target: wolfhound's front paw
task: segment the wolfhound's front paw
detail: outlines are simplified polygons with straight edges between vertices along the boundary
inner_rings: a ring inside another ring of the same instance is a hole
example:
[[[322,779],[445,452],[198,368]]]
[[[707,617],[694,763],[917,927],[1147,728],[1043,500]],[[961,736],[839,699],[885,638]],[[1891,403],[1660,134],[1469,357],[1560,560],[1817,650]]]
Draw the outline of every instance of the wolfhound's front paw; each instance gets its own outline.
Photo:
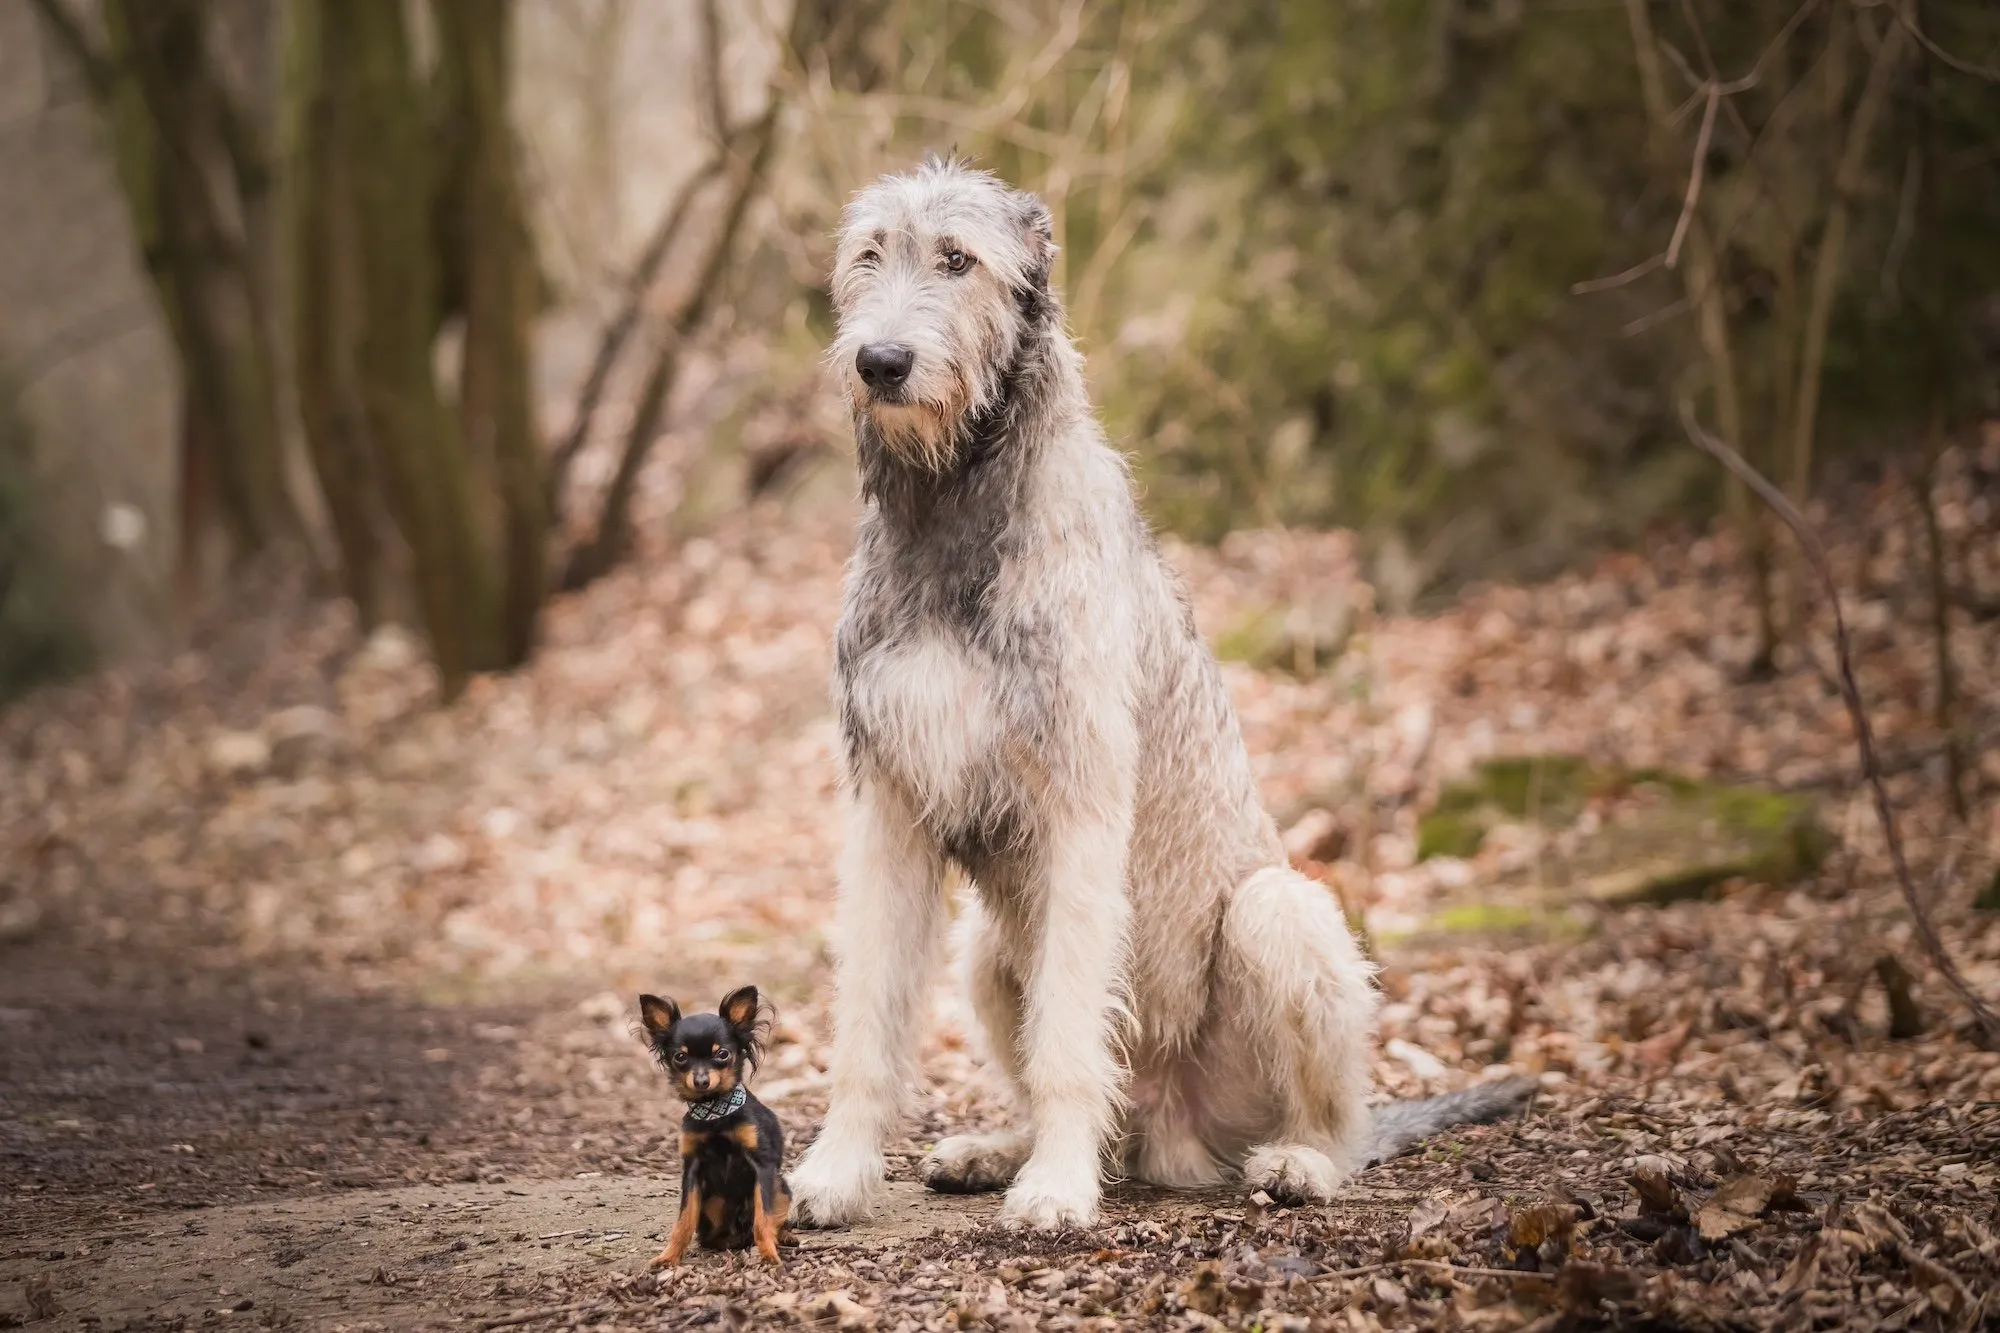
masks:
[[[1001,1224],[1012,1228],[1050,1231],[1094,1226],[1098,1218],[1100,1190],[1094,1173],[1086,1176],[1070,1175],[1057,1179],[1036,1175],[1030,1165],[1008,1192],[1000,1217]]]
[[[1243,1166],[1244,1183],[1251,1190],[1262,1190],[1280,1202],[1292,1204],[1330,1202],[1333,1198],[1345,1174],[1325,1152],[1305,1145],[1280,1143],[1260,1146],[1250,1153]]]
[[[971,1193],[995,1191],[1007,1188],[1014,1180],[1026,1156],[1028,1141],[1025,1135],[1013,1133],[953,1136],[942,1140],[920,1161],[918,1176],[927,1188],[940,1193]]]
[[[841,1158],[830,1152],[809,1151],[787,1179],[792,1194],[791,1222],[805,1228],[825,1228],[845,1226],[870,1216],[881,1193],[885,1176],[880,1156],[851,1155]]]

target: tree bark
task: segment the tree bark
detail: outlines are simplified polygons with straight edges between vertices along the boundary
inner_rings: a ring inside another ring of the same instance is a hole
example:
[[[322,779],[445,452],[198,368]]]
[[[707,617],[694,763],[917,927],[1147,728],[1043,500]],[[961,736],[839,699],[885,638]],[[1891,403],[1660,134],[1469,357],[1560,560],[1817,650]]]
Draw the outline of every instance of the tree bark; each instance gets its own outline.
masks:
[[[433,376],[432,347],[437,320],[438,266],[433,247],[435,164],[424,91],[417,78],[399,0],[338,0],[321,8],[321,70],[334,87],[338,113],[352,129],[354,150],[344,162],[350,183],[360,310],[357,361],[361,406],[380,461],[392,513],[412,553],[417,596],[447,701],[460,693],[472,672],[510,663],[499,629],[502,592],[474,469],[439,397]]]
[[[385,548],[392,535],[382,504],[360,392],[356,362],[360,314],[357,304],[359,279],[347,163],[352,153],[352,130],[321,54],[326,5],[337,0],[298,0],[293,31],[297,133],[293,211],[294,371],[301,422],[339,551],[341,584],[366,632],[388,616],[393,573]]]
[[[499,646],[505,666],[524,661],[532,649],[546,586],[546,545],[549,522],[532,394],[530,334],[536,271],[517,167],[517,148],[507,119],[512,57],[511,0],[485,0],[481,3],[437,6],[443,65],[455,71],[444,83],[456,100],[442,109],[461,160],[456,202],[464,210],[456,231],[465,242],[465,334],[459,405],[462,433],[472,458],[490,471],[500,514],[499,559],[501,578]]]
[[[240,217],[231,217],[221,188],[228,161],[221,94],[207,53],[203,14],[195,0],[110,0],[105,9],[113,56],[143,113],[142,188],[151,192],[162,253],[159,271],[170,271],[178,317],[174,322],[191,390],[202,397],[216,451],[216,477],[221,506],[239,551],[248,555],[303,536],[302,522],[285,483],[281,425],[267,319],[244,245]]]

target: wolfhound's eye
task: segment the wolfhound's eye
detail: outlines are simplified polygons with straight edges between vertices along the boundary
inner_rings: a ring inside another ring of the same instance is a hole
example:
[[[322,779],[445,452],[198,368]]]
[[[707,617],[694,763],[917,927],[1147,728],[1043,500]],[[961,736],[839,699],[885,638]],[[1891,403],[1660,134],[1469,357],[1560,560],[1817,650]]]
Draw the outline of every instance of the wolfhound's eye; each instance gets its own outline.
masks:
[[[971,256],[960,250],[954,249],[946,252],[944,256],[945,267],[948,272],[954,274],[962,274],[970,268],[973,262]]]
[[[879,262],[880,256],[878,251],[871,248],[863,251],[855,258],[858,265],[873,266]]]

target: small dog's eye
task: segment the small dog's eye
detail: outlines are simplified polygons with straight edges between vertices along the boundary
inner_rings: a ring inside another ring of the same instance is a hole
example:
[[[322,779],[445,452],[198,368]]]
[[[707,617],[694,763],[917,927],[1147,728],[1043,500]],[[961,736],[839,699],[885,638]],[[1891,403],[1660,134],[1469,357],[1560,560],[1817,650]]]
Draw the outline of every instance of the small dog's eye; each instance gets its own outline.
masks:
[[[727,1064],[731,1058],[731,1053],[728,1049],[718,1048],[715,1052],[713,1061],[717,1064]]]
[[[970,268],[973,262],[971,256],[960,250],[954,249],[946,252],[944,256],[944,264],[947,271],[953,274],[962,274]]]
[[[675,1051],[672,1058],[673,1062],[676,1066],[684,1066],[688,1063],[689,1055],[685,1049]]]

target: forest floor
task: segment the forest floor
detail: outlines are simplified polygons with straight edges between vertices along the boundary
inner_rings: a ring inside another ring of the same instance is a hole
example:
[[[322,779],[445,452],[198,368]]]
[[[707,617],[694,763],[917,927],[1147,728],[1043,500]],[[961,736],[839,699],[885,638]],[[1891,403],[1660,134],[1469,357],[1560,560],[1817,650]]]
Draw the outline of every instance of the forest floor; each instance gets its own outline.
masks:
[[[155,671],[103,675],[15,703],[0,729],[0,1326],[120,1328],[1189,1328],[2000,1328],[2000,1053],[1983,1050],[1915,943],[1856,769],[1818,609],[1768,680],[1746,679],[1754,626],[1741,565],[1726,540],[1681,535],[1544,586],[1475,588],[1433,616],[1378,616],[1343,535],[1240,534],[1213,552],[1169,545],[1212,641],[1233,641],[1266,609],[1309,600],[1341,650],[1311,675],[1225,664],[1268,801],[1300,860],[1365,920],[1387,992],[1377,1076],[1392,1096],[1459,1086],[1506,1067],[1539,1075],[1543,1091],[1519,1119],[1451,1134],[1358,1178],[1332,1207],[1115,1188],[1097,1229],[1047,1238],[994,1228],[994,1200],[929,1197],[911,1182],[914,1158],[941,1133],[1000,1115],[950,988],[941,986],[890,1208],[867,1229],[802,1234],[781,1270],[703,1252],[668,1274],[647,1270],[675,1206],[674,1110],[630,1028],[641,989],[702,1001],[754,980],[781,1010],[758,1090],[782,1115],[794,1155],[824,1110],[828,974],[823,942],[839,822],[827,677],[848,510],[802,499],[760,505],[553,606],[535,663],[438,709],[422,654],[394,632],[359,641],[341,610],[281,597],[211,624],[193,650]],[[1938,754],[1924,533],[1906,488],[1853,484],[1823,508],[1903,829],[1942,936],[1976,989],[2000,1001],[2000,913],[1971,907],[2000,850],[2000,527],[2000,432],[1949,465],[1941,510],[1963,603],[1952,619],[1964,722],[1975,734],[1968,823],[1950,816]],[[1548,890],[1548,869],[1649,801],[1647,781],[1594,784],[1564,822],[1501,819],[1466,856],[1418,860],[1419,816],[1483,758],[1529,754],[1809,793],[1835,846],[1817,870],[1778,887],[1735,876],[1661,907]],[[1913,1035],[1890,1038],[1897,965],[1912,973]]]

